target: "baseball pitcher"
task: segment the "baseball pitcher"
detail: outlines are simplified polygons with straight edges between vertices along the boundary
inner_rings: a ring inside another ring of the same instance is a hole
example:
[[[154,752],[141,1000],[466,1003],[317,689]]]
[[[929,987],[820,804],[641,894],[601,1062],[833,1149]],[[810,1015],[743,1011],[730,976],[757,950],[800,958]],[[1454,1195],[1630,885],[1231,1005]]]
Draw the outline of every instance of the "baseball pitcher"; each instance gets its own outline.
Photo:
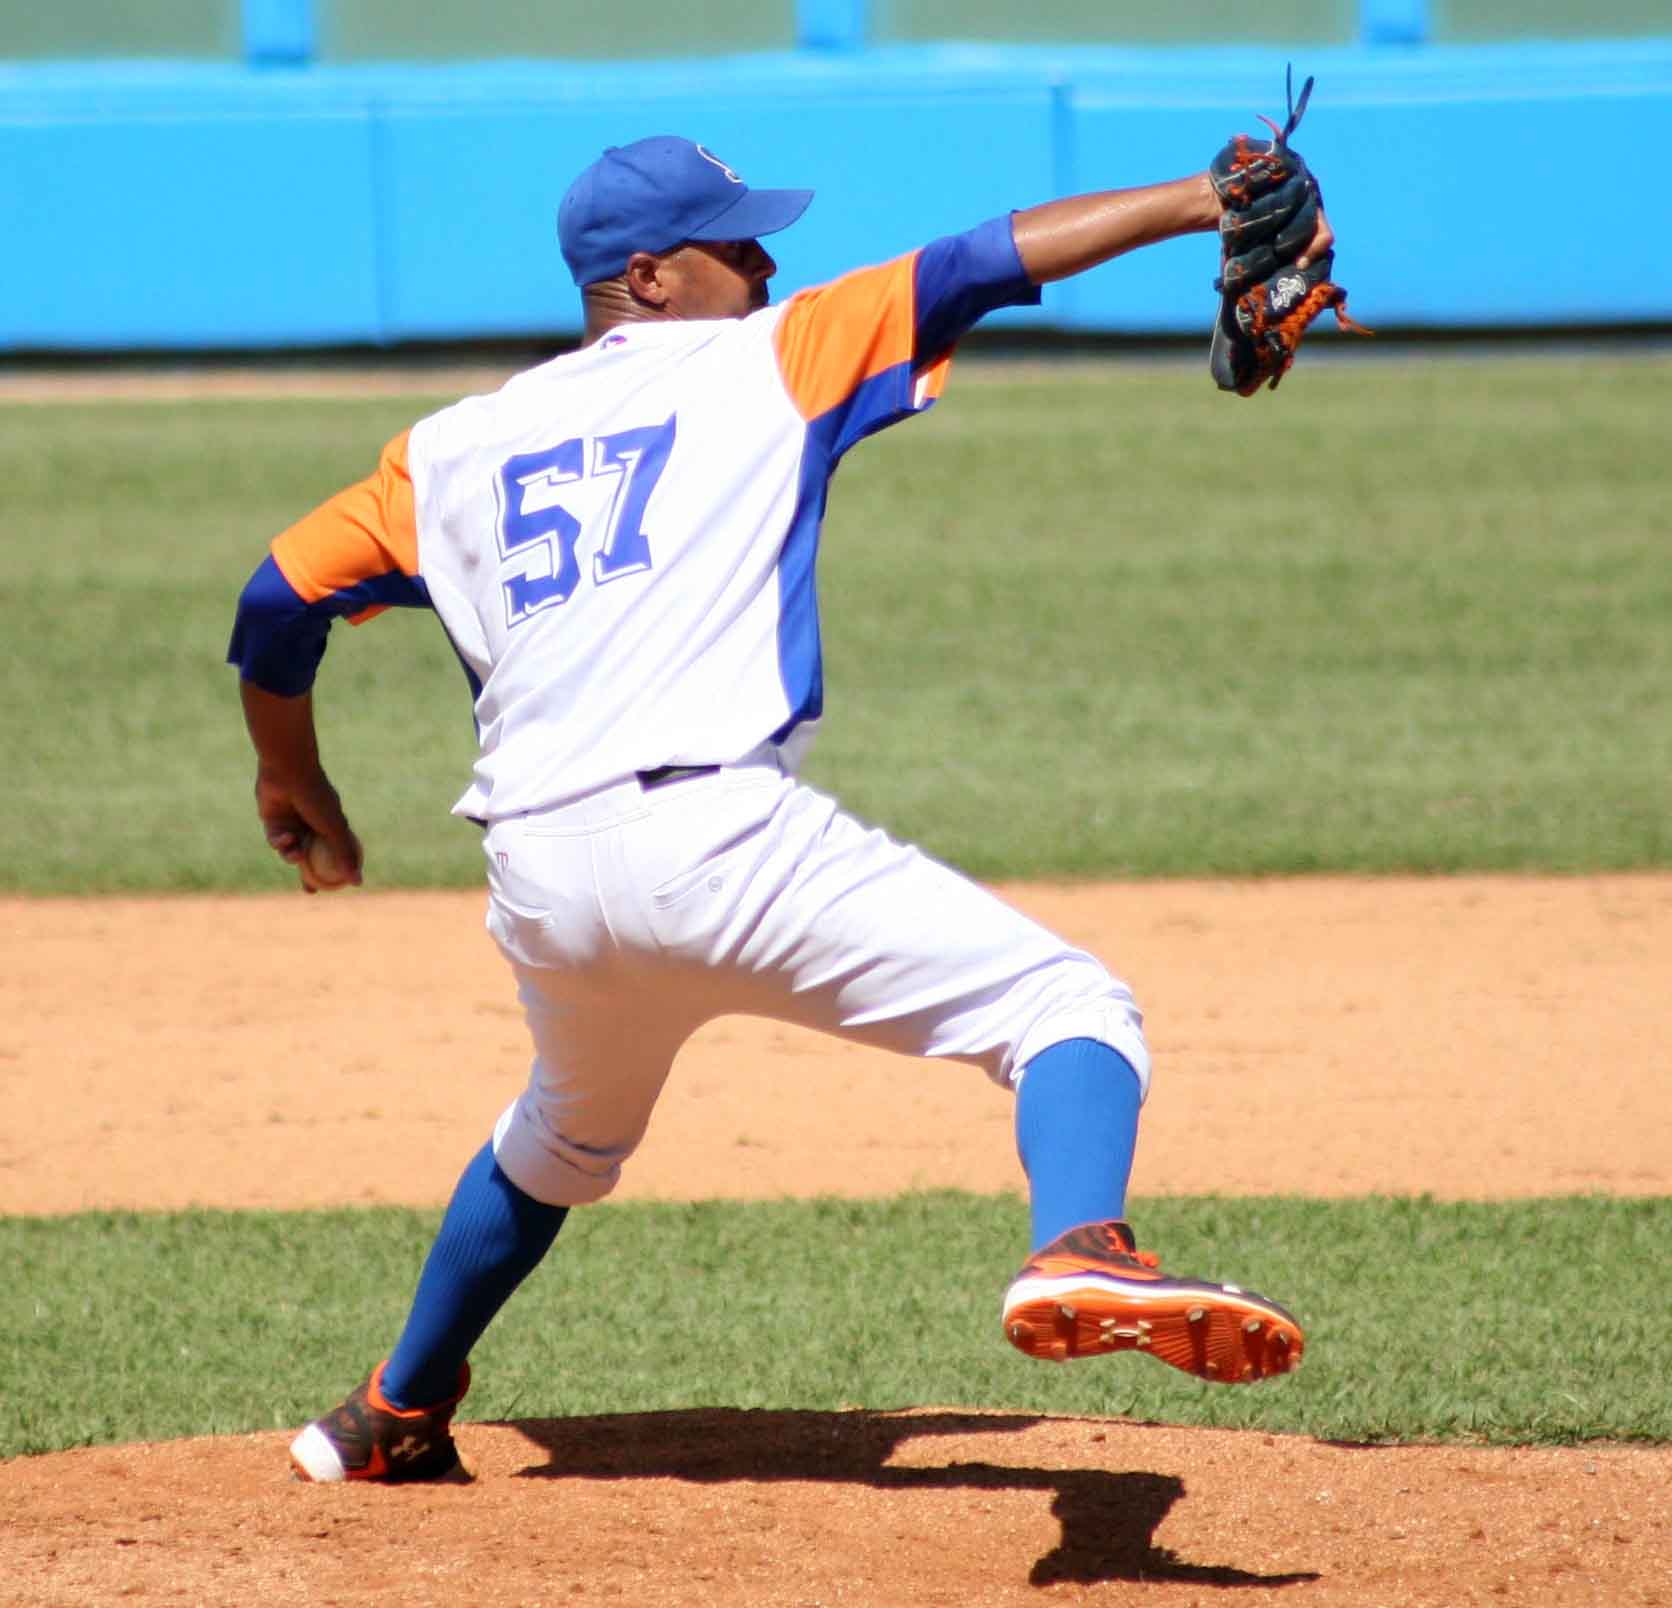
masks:
[[[310,692],[333,619],[364,620],[389,605],[430,607],[440,619],[469,679],[481,747],[456,812],[481,827],[490,931],[515,977],[534,1049],[528,1082],[461,1177],[394,1349],[342,1403],[295,1438],[291,1462],[306,1480],[460,1478],[451,1425],[477,1338],[551,1245],[569,1209],[608,1196],[641,1140],[677,1050],[700,1024],[728,1012],[766,1015],[897,1052],[967,1062],[1015,1093],[1017,1146],[1031,1196],[1031,1250],[1002,1301],[1001,1330],[1024,1353],[1057,1360],[1135,1349],[1206,1380],[1237,1383],[1286,1373],[1301,1359],[1302,1330],[1283,1307],[1235,1286],[1167,1276],[1122,1219],[1149,1057],[1133,993],[1106,969],[953,870],[857,821],[795,774],[824,708],[816,561],[830,478],[850,447],[936,402],[959,338],[993,308],[1037,302],[1040,286],[1152,242],[1218,227],[1229,208],[1214,174],[1060,200],[1001,217],[770,306],[774,261],[761,241],[800,217],[809,192],[754,189],[712,152],[683,138],[657,137],[606,151],[573,182],[558,212],[561,249],[585,304],[582,346],[426,418],[387,444],[374,471],[279,535],[242,593],[230,650],[257,759],[256,804],[270,844],[311,889],[360,880],[361,850],[317,753]],[[1274,229],[1313,209],[1277,266],[1326,262],[1332,238],[1307,178],[1282,205],[1266,205]]]

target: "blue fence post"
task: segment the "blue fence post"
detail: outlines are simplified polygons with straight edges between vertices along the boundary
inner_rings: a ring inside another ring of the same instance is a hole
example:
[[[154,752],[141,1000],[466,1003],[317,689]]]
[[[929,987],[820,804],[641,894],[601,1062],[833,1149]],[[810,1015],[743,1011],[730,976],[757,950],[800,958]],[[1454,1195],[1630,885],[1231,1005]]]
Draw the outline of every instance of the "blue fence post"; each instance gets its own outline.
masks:
[[[1430,33],[1429,0],[1360,0],[1360,36],[1363,43],[1373,45],[1420,45],[1427,42]]]
[[[301,66],[313,60],[316,47],[315,0],[240,0],[245,60],[252,66]]]
[[[796,0],[796,35],[798,45],[805,49],[848,51],[861,49],[869,42],[869,0]]]

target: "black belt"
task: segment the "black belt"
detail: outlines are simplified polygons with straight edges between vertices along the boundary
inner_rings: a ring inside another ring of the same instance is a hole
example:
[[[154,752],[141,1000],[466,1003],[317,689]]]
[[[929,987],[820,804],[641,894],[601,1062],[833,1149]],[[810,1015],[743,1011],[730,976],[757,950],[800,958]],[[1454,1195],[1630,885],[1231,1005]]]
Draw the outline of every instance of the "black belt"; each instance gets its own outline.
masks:
[[[643,790],[648,791],[658,787],[686,779],[715,774],[721,769],[720,765],[667,765],[637,772],[637,779]]]

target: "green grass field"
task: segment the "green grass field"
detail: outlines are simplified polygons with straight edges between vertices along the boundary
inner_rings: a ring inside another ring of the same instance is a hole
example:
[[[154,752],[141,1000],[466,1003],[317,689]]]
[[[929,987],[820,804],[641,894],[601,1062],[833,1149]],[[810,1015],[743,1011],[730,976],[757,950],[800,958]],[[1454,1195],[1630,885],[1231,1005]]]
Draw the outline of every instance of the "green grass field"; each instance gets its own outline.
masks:
[[[836,478],[820,576],[827,635],[827,716],[807,774],[857,811],[983,877],[1626,868],[1668,863],[1672,570],[1666,561],[1672,361],[1319,364],[1269,399],[1221,398],[1194,368],[1079,366],[1019,374],[974,365],[933,413],[861,446]],[[0,474],[8,532],[0,557],[13,679],[2,728],[14,795],[0,834],[0,878],[11,891],[277,888],[285,879],[265,851],[248,805],[250,764],[224,653],[237,591],[275,531],[370,466],[381,443],[430,404],[403,400],[0,407]],[[373,886],[474,883],[474,834],[446,814],[466,779],[474,739],[463,676],[430,616],[393,614],[335,633],[318,694],[326,758],[366,842]]]
[[[1576,1199],[1507,1205],[1443,1205],[1428,1201],[1147,1201],[1142,1222],[1176,1267],[1225,1273],[1228,1259],[1251,1286],[1281,1293],[1308,1326],[1310,1356],[1294,1378],[1241,1390],[1210,1387],[1136,1357],[1054,1369],[1020,1356],[999,1335],[997,1310],[1025,1214],[1019,1201],[943,1193],[870,1203],[610,1205],[574,1214],[549,1257],[478,1347],[470,1419],[640,1412],[706,1405],[793,1408],[979,1406],[1293,1432],[1352,1442],[1421,1438],[1499,1441],[1672,1440],[1672,1395],[1655,1365],[1664,1310],[1652,1276],[1672,1226],[1672,1202]],[[325,1213],[204,1213],[0,1221],[0,1260],[18,1272],[0,1291],[0,1456],[80,1444],[295,1426],[333,1403],[397,1332],[437,1214],[374,1210]]]
[[[856,810],[985,878],[1666,867],[1672,754],[1672,565],[1667,564],[1672,361],[1470,362],[1454,358],[1316,366],[1254,403],[1217,397],[1201,372],[1168,366],[970,367],[935,414],[864,446],[836,479],[821,571],[827,638],[828,717],[809,774]],[[1662,1302],[1646,1285],[1672,1224],[1668,1201],[1552,1200],[1498,1207],[1391,1201],[1145,1201],[1143,1226],[1180,1270],[1231,1272],[1295,1305],[1314,1345],[1304,1373],[1276,1390],[1208,1392],[1151,1366],[1040,1370],[998,1343],[994,1312],[1018,1237],[1016,1201],[928,1195],[879,1204],[608,1206],[576,1215],[553,1258],[483,1343],[471,1416],[490,1418],[699,1405],[985,1405],[1291,1430],[1335,1438],[1672,1439],[1672,1397],[1653,1362]],[[0,889],[41,894],[284,887],[248,805],[251,765],[224,651],[237,591],[275,531],[370,466],[380,444],[430,404],[387,401],[0,406],[1,576],[12,683],[0,730],[14,769],[0,843]],[[96,1442],[294,1424],[331,1401],[397,1330],[434,1216],[368,1212],[0,1219],[0,1455]],[[319,693],[325,755],[367,845],[373,887],[475,883],[476,834],[447,816],[473,748],[464,681],[433,620],[394,615],[335,635]]]

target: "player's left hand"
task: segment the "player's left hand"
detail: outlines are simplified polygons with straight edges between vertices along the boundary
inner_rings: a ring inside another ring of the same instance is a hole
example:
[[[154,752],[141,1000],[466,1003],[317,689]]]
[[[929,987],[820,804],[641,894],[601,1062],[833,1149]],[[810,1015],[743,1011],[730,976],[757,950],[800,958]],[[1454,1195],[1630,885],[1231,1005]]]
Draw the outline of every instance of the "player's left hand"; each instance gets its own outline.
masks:
[[[1343,328],[1368,334],[1345,315],[1346,290],[1332,280],[1334,233],[1325,215],[1320,187],[1303,158],[1287,142],[1305,110],[1313,82],[1309,77],[1282,128],[1265,118],[1274,138],[1263,141],[1238,133],[1211,162],[1208,176],[1223,208],[1220,224],[1221,270],[1213,288],[1220,293],[1220,307],[1210,351],[1210,370],[1219,388],[1248,396],[1265,386],[1275,387],[1287,371],[1310,324],[1330,308]]]
[[[1278,269],[1329,249],[1334,237],[1323,218],[1322,194],[1301,154],[1278,142],[1259,142],[1241,134],[1223,148],[1211,165],[1208,174],[1224,209],[1220,218],[1221,272],[1215,288],[1233,296],[1271,277]]]

